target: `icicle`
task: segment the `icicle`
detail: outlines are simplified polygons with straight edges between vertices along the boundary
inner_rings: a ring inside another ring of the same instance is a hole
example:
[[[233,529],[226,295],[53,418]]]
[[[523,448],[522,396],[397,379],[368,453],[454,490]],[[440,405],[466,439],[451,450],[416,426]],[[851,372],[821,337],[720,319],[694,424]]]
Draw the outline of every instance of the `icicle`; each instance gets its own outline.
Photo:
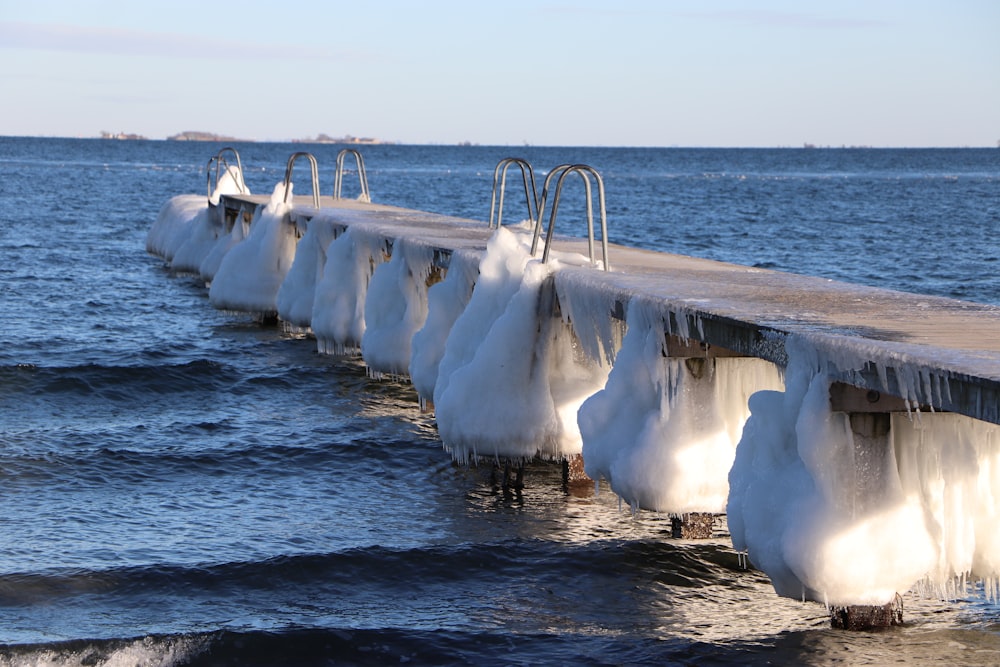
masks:
[[[509,458],[541,457],[555,459],[580,453],[581,443],[576,417],[580,403],[604,384],[607,372],[596,363],[575,353],[573,330],[552,314],[552,277],[560,263],[543,264],[532,257],[523,241],[506,228],[501,228],[489,239],[471,298],[450,329],[438,367],[433,397],[439,430],[444,447],[457,458],[469,458],[470,451]]]
[[[729,488],[728,477],[742,429],[749,414],[748,397],[761,390],[782,388],[781,372],[771,363],[756,359],[695,359],[696,366],[684,359],[664,358],[665,323],[659,304],[635,298],[630,302],[627,315],[628,329],[604,389],[585,401],[577,414],[588,476],[607,479],[614,491],[643,509],[681,514],[691,512],[723,513]],[[677,326],[678,335],[688,333]]]

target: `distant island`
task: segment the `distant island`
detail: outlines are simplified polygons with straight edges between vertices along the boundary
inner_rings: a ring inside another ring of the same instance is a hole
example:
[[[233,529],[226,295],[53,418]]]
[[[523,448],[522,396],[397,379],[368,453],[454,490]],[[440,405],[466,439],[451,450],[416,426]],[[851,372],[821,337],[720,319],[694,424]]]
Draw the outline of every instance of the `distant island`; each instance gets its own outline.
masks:
[[[290,140],[293,143],[307,143],[330,144],[375,144],[392,143],[383,141],[379,139],[367,137],[355,137],[351,135],[346,135],[342,137],[332,137],[326,134],[322,133],[313,138],[299,139]]]
[[[167,140],[182,141],[198,141],[221,142],[245,141],[234,137],[201,131],[186,131],[167,137]]]
[[[322,133],[313,138],[291,139],[290,143],[315,144],[350,144],[369,145],[393,143],[370,137],[357,137],[350,135],[345,135],[341,137],[335,137]],[[253,142],[253,139],[242,139],[226,135],[203,131],[185,131],[166,137],[168,141],[235,142]],[[138,134],[120,132],[114,133],[101,130],[100,138],[105,139],[128,140],[144,140],[148,138]]]
[[[146,137],[138,134],[126,133],[122,132],[114,133],[103,131],[100,134],[102,139],[131,140],[143,140],[147,139]]]

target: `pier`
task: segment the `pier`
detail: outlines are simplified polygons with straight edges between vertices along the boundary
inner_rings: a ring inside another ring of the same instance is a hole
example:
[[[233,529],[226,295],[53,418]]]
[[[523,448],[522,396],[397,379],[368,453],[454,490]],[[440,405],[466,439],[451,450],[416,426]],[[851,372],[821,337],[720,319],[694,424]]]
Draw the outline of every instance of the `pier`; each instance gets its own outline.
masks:
[[[859,369],[829,378],[834,382],[833,400],[854,412],[893,412],[921,409],[952,412],[1000,425],[1000,307],[856,285],[831,280],[634,248],[608,243],[614,271],[596,273],[586,268],[569,267],[557,273],[557,282],[590,290],[605,300],[610,317],[624,320],[625,306],[634,296],[648,299],[660,311],[673,356],[710,357],[720,354],[756,357],[784,366],[788,363],[783,341],[790,335],[804,336],[848,368]],[[384,234],[388,249],[400,238],[433,248],[436,266],[445,270],[454,251],[484,252],[491,232],[486,222],[326,196],[320,197],[318,210],[309,196],[297,196],[289,221],[302,231],[320,210],[325,221],[342,231],[355,224],[376,225]],[[222,194],[217,212],[232,222],[239,214],[246,217],[269,200],[266,195]],[[586,238],[563,237],[556,239],[556,249],[585,256],[588,250]],[[904,368],[919,375],[904,378]]]
[[[539,198],[529,166],[514,158],[496,166],[491,220],[471,220],[370,202],[362,158],[353,150],[361,182],[359,199],[341,197],[343,158],[338,158],[334,195],[321,197],[312,157],[312,195],[291,195],[292,156],[283,185],[270,196],[245,193],[239,173],[227,189],[219,182],[201,209],[193,199],[180,237],[201,235],[218,245],[231,235],[231,245],[258,243],[262,249],[220,268],[226,276],[207,275],[213,305],[313,329],[321,352],[359,352],[374,374],[408,375],[428,409],[434,409],[445,448],[459,461],[488,460],[514,465],[536,456],[563,461],[575,478],[603,478],[635,509],[650,509],[711,528],[711,515],[727,514],[734,545],[770,576],[779,595],[825,602],[835,625],[857,627],[898,623],[897,594],[924,579],[943,588],[957,578],[980,579],[992,597],[1000,574],[1000,546],[994,538],[1000,495],[1000,308],[628,247],[608,240],[600,175],[581,164],[553,168]],[[562,179],[579,175],[586,183],[589,216],[586,227],[556,218]],[[496,188],[501,167],[522,167],[527,222],[503,226],[505,180]],[[596,181],[603,230],[595,240],[591,181]],[[148,248],[170,261],[175,249],[150,240]],[[257,291],[254,261],[273,278]],[[174,223],[166,206],[155,234]]]

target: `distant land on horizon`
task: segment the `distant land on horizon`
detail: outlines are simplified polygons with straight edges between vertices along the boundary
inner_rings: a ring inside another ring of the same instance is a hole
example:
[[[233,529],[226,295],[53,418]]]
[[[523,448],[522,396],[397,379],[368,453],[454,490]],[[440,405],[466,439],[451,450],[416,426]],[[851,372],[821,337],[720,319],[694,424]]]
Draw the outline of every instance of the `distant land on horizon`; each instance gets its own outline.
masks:
[[[289,143],[320,144],[363,144],[367,145],[395,143],[369,137],[356,137],[348,134],[341,137],[333,137],[322,132],[314,138],[291,139]],[[238,142],[256,142],[252,139],[245,139],[204,131],[184,131],[167,137],[167,141]],[[148,140],[148,137],[138,134],[120,132],[116,133],[101,131],[100,138],[105,139],[128,140]]]
[[[400,142],[368,137],[357,137],[350,135],[335,137],[322,133],[313,138],[291,139],[269,139],[261,140],[240,138],[206,131],[185,131],[165,138],[169,141],[235,142],[254,143],[259,141],[265,143],[324,144],[388,145],[407,144]],[[621,148],[669,148],[772,149],[919,149],[969,149],[992,148],[989,144],[982,145],[942,146],[882,146],[867,144],[822,145],[808,142],[797,145],[754,146],[706,146],[674,144],[667,146],[621,146]],[[151,140],[147,136],[133,133],[101,131],[98,138],[114,140]],[[461,146],[481,146],[478,142],[461,141],[455,144],[446,144]],[[996,148],[1000,149],[1000,140],[996,140]],[[430,143],[429,145],[447,145],[439,143]],[[525,142],[523,146],[532,146]],[[546,143],[537,146],[548,146]],[[41,138],[45,135],[37,135]]]

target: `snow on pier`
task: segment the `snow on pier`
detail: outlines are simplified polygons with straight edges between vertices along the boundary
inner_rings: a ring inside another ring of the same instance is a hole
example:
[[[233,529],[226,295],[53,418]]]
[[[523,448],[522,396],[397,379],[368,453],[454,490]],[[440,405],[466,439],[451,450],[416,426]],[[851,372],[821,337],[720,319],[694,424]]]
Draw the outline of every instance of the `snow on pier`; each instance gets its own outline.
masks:
[[[589,476],[604,479],[632,507],[671,513],[726,513],[734,545],[770,576],[779,594],[833,604],[882,604],[921,581],[944,593],[957,581],[982,580],[995,598],[1000,564],[1000,365],[1000,308],[611,245],[609,272],[592,265],[587,239],[555,237],[547,264],[530,252],[533,226],[526,223],[490,229],[486,223],[354,200],[292,197],[248,195],[221,184],[217,205],[184,194],[165,205],[148,238],[147,249],[174,263],[184,240],[198,238],[203,252],[196,271],[210,282],[211,301],[217,307],[279,317],[291,325],[313,331],[320,353],[360,353],[373,374],[410,375],[422,402],[433,403],[443,445],[457,461],[582,457]],[[197,257],[173,269],[193,272]]]

